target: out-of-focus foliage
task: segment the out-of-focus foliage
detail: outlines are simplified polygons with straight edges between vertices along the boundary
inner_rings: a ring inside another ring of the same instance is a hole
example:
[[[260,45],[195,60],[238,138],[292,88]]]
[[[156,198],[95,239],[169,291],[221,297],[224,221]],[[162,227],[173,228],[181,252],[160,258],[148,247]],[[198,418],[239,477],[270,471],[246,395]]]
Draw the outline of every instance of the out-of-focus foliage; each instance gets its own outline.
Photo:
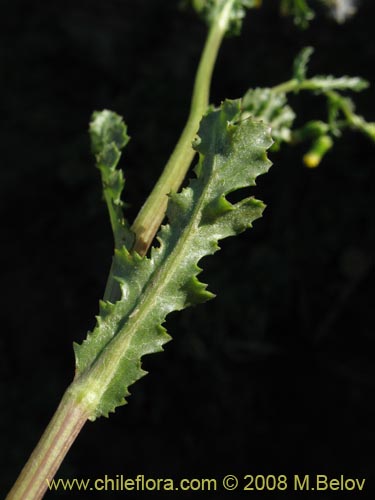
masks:
[[[271,126],[275,143],[273,149],[278,149],[283,142],[293,144],[306,141],[310,142],[309,151],[304,156],[304,162],[309,168],[317,167],[324,156],[333,146],[333,139],[341,136],[342,132],[348,128],[356,130],[364,134],[374,141],[375,124],[367,122],[364,118],[356,114],[353,101],[344,95],[345,91],[360,92],[368,87],[368,83],[362,78],[345,76],[337,78],[330,75],[307,78],[308,63],[313,51],[310,46],[302,50],[294,61],[292,79],[271,88],[265,88],[249,89],[242,99],[242,119],[252,116],[263,120]],[[301,125],[295,130],[293,126],[296,115],[289,102],[289,96],[302,91],[307,91],[317,96],[322,95],[326,98],[327,106],[327,115],[324,120],[306,120],[305,124]]]

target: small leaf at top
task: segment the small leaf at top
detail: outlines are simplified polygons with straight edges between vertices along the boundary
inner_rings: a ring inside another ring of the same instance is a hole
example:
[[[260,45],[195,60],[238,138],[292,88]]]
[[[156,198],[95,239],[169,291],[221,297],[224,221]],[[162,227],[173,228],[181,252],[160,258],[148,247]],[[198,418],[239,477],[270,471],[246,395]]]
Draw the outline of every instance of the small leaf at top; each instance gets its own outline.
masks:
[[[134,237],[123,215],[121,197],[125,182],[122,171],[116,168],[121,157],[121,149],[124,148],[130,139],[127,133],[127,128],[121,116],[109,110],[102,111],[93,113],[89,129],[90,133],[92,150],[96,157],[96,164],[101,173],[103,191],[103,195],[106,202],[114,235],[115,244],[115,248],[121,248],[124,244],[128,249],[132,245]]]
[[[300,82],[306,79],[307,68],[310,59],[314,51],[313,47],[304,47],[295,59],[293,67],[293,77]]]
[[[121,116],[116,113],[109,110],[104,110],[99,112],[97,111],[93,113],[91,122],[90,123],[90,135],[93,154],[98,154],[103,151],[104,147],[112,143],[120,150],[126,146],[130,138],[127,134],[127,128]]]

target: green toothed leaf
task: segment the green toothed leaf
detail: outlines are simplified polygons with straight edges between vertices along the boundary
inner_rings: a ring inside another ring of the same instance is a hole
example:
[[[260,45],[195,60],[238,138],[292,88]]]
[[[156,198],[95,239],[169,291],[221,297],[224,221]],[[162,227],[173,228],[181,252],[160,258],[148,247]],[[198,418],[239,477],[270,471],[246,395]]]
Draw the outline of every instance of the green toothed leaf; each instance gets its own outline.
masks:
[[[121,151],[129,141],[129,136],[127,134],[127,128],[121,116],[109,110],[102,111],[93,113],[90,128],[91,147],[96,159],[96,163],[101,173],[104,199],[106,201],[109,213],[115,242],[115,248],[121,248],[124,244],[127,248],[131,247],[133,240],[133,236],[125,219],[122,210],[123,204],[121,200],[121,196],[125,183],[122,171],[116,168],[121,157]]]
[[[369,83],[367,81],[359,77],[354,77],[344,76],[337,78],[331,75],[326,75],[320,76],[318,75],[301,83],[301,89],[305,89],[315,91],[319,93],[322,92],[331,90],[344,91],[350,91],[359,92],[369,87]]]
[[[304,47],[294,60],[293,69],[293,78],[296,83],[295,93],[302,89],[320,92],[331,90],[344,91],[350,91],[359,92],[369,87],[369,82],[359,77],[354,77],[344,76],[337,78],[330,75],[318,75],[310,79],[307,79],[307,71],[309,62],[314,51],[314,47]]]
[[[127,128],[121,116],[109,110],[104,110],[99,112],[97,111],[92,114],[92,119],[90,123],[90,132],[92,151],[96,155],[102,153],[105,147],[113,143],[119,151],[124,147],[125,147],[129,140],[129,136],[127,134]],[[115,168],[116,164],[111,167]]]
[[[210,111],[202,120],[199,132],[199,137],[194,146],[199,154],[199,161],[195,170],[196,176],[180,194],[171,194],[167,214],[169,223],[162,227],[158,235],[159,246],[152,249],[150,257],[141,257],[125,248],[117,250],[114,273],[118,280],[122,291],[122,298],[114,304],[102,303],[96,327],[81,345],[75,345],[76,363],[76,381],[74,385],[78,397],[89,410],[91,420],[115,410],[117,406],[125,404],[129,386],[145,374],[141,366],[141,358],[146,354],[161,351],[163,346],[170,338],[163,326],[166,316],[173,311],[206,301],[214,296],[198,278],[201,268],[197,265],[202,258],[218,251],[218,240],[240,233],[250,227],[253,221],[261,216],[264,204],[250,196],[232,205],[226,198],[227,194],[242,188],[255,185],[256,177],[266,172],[271,167],[265,152],[272,144],[268,125],[252,119],[238,120],[240,112],[240,101],[226,101],[219,109]]]

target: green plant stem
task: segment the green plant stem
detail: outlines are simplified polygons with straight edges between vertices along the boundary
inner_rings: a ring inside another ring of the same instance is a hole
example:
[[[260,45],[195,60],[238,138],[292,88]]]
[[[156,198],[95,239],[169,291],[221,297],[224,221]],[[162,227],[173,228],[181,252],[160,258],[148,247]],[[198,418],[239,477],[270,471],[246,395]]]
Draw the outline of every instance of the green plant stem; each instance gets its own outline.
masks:
[[[332,79],[327,82],[324,78],[318,77],[301,81],[296,79],[292,79],[276,86],[272,87],[272,92],[279,93],[298,92],[302,90],[308,90],[317,91],[325,95],[342,113],[345,118],[342,122],[336,122],[336,128],[339,124],[342,131],[346,126],[363,133],[375,142],[375,125],[366,121],[362,116],[356,114],[351,100],[340,94],[337,90],[346,90],[359,91],[364,89],[369,85],[365,80],[358,78],[344,78]],[[298,138],[298,133],[295,137]]]
[[[362,130],[365,125],[366,125],[366,121],[361,117],[357,115],[353,112],[353,107],[348,100],[344,98],[338,93],[333,91],[326,92],[328,98],[337,105],[338,109],[340,109],[346,119],[348,124],[353,127]]]
[[[6,498],[6,500],[38,500],[42,498],[48,487],[48,481],[52,480],[60,465],[80,431],[87,420],[89,413],[79,401],[76,395],[68,388],[63,397],[54,415],[41,438],[38,444],[24,467],[13,487]]]
[[[195,80],[190,112],[186,125],[176,146],[160,178],[139,213],[132,227],[135,237],[134,249],[142,256],[146,253],[164,217],[169,193],[178,191],[195,154],[192,148],[192,142],[198,129],[200,119],[208,108],[210,85],[214,66],[220,46],[227,29],[234,0],[227,0],[210,28],[198,68]],[[75,439],[90,415],[90,410],[83,397],[85,386],[78,393],[74,388],[77,380],[66,391],[57,410],[13,487],[7,496],[7,500],[40,500],[49,486],[47,481],[51,481]],[[115,278],[113,262],[106,288],[105,299],[110,300],[116,297],[118,288]],[[118,229],[113,219],[115,214],[110,211],[110,216],[113,229]]]
[[[131,229],[135,234],[134,250],[141,255],[145,255],[165,215],[169,193],[177,191],[181,185],[195,153],[192,147],[192,142],[197,132],[200,120],[208,108],[211,79],[218,51],[228,27],[229,19],[234,0],[229,0],[223,4],[222,10],[216,18],[209,31],[196,74],[189,117],[173,152],[163,172],[136,218]]]
[[[124,246],[123,228],[121,225],[120,221],[122,217],[122,211],[120,206],[116,208],[111,197],[109,193],[104,188],[104,198],[107,205],[111,225],[114,237],[114,244],[115,248],[121,248],[123,244]]]
[[[104,189],[104,197],[107,205],[114,238],[114,243],[115,249],[120,249],[125,244],[127,247],[124,233],[124,229],[120,222],[122,215],[122,211],[120,206],[117,212],[112,200],[108,193]],[[116,269],[115,257],[113,257],[104,293],[103,300],[115,303],[120,297],[120,291],[119,286],[115,279],[115,267]]]

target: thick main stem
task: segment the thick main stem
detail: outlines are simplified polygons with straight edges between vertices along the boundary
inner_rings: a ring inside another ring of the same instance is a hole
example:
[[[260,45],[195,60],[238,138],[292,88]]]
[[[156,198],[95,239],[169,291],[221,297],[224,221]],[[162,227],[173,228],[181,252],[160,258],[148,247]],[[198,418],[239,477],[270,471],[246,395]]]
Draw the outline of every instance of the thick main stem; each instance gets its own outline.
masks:
[[[162,174],[135,220],[131,229],[135,234],[135,241],[134,248],[141,256],[146,253],[165,215],[169,193],[178,191],[195,154],[192,146],[192,142],[198,130],[200,120],[208,107],[211,78],[220,45],[227,29],[233,0],[228,0],[215,20],[209,32],[198,68],[195,81],[189,117],[178,142]]]
[[[74,441],[88,418],[88,412],[77,400],[76,396],[68,389],[65,393],[53,417],[23,469],[13,487],[8,494],[5,500],[38,500],[42,498],[49,485]]]

